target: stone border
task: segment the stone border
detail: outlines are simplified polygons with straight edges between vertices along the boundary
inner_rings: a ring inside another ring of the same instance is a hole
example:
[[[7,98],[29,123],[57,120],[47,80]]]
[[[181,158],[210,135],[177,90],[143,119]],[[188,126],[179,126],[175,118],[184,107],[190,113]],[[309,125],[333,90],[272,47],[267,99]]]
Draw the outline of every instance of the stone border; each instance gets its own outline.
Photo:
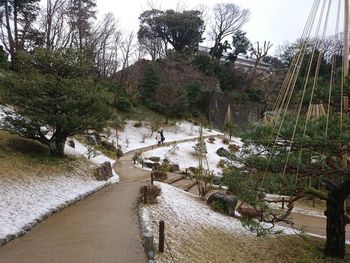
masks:
[[[0,239],[0,247],[1,247],[13,240],[24,235],[28,232],[30,231],[37,225],[41,222],[47,219],[56,213],[61,211],[67,207],[68,207],[76,203],[85,199],[91,195],[118,182],[106,182],[106,184],[99,186],[94,189],[84,193],[85,194],[81,194],[73,199],[69,200],[68,200],[54,208],[52,208],[47,212],[31,222],[24,225],[20,231],[14,234],[10,234],[5,237]]]
[[[141,238],[145,253],[147,257],[147,263],[154,263],[155,252],[154,241],[154,236],[152,232],[147,226],[142,217],[142,214],[141,209],[142,205],[138,199],[137,206],[137,211],[139,222]]]

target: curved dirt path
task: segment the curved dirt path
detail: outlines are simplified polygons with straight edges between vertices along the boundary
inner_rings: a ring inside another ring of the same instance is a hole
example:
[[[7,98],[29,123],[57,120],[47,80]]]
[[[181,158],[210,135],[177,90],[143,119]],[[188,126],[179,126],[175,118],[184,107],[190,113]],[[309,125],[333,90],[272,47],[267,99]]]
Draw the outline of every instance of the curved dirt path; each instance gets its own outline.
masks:
[[[25,235],[12,241],[0,248],[0,262],[13,263],[88,263],[110,263],[147,262],[141,242],[136,206],[139,189],[145,179],[149,177],[149,172],[132,167],[133,151],[119,159],[115,166],[117,172],[120,176],[121,182],[103,189],[89,197],[65,209],[39,224],[31,231]],[[132,168],[132,177],[130,170]]]

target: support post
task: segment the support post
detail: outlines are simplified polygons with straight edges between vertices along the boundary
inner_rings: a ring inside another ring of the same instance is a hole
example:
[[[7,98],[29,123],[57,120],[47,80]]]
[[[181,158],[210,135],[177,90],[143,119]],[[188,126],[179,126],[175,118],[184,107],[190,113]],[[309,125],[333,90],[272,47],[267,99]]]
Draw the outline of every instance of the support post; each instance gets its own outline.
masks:
[[[152,171],[151,173],[151,186],[153,186],[154,179],[154,175]]]
[[[285,203],[284,197],[282,197],[282,209],[284,209],[284,201]]]
[[[160,220],[159,223],[159,252],[162,253],[164,252],[164,244],[165,238],[164,234],[165,224],[163,220]]]

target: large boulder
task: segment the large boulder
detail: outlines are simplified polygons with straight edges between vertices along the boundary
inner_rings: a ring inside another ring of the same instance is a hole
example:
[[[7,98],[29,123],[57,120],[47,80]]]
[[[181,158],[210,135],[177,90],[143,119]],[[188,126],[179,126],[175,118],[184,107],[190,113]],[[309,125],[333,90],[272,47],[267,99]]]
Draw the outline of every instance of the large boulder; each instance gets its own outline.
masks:
[[[229,194],[225,192],[216,192],[212,194],[211,194],[207,200],[207,204],[212,204],[213,202],[217,202],[222,205],[224,212],[230,216],[234,216],[235,214],[235,210],[237,203],[238,200],[237,197],[231,194]]]
[[[98,181],[105,181],[112,177],[113,176],[113,172],[111,163],[107,161],[100,165],[100,167],[98,167],[96,171],[95,176]]]
[[[160,157],[154,156],[150,156],[152,157],[148,157],[148,159],[154,162],[159,163],[160,161]]]
[[[230,156],[230,152],[224,148],[222,147],[220,148],[216,151],[217,155],[219,155],[221,157],[228,157]]]

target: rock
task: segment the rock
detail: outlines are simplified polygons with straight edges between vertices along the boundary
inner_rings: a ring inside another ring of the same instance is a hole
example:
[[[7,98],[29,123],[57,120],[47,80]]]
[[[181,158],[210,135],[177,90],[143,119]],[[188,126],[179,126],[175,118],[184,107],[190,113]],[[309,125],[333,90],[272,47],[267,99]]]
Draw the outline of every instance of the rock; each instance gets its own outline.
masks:
[[[228,157],[230,156],[230,152],[225,149],[222,147],[220,148],[216,151],[217,155],[219,155],[221,157]]]
[[[98,181],[105,181],[112,177],[113,176],[112,167],[111,163],[107,161],[102,164],[101,165],[101,166],[97,168],[95,176]]]
[[[154,180],[163,182],[167,180],[168,176],[167,178],[167,174],[166,172],[158,171],[154,171],[153,173],[152,171],[153,178]]]
[[[147,254],[147,256],[149,260],[153,260],[155,255],[154,256],[154,252],[153,251],[149,251]]]
[[[144,160],[143,163],[144,167],[151,168],[153,168],[155,163],[153,161],[149,160]]]
[[[69,140],[68,143],[69,146],[73,148],[75,148],[75,142],[73,140]]]
[[[237,203],[238,200],[236,196],[229,194],[225,192],[216,192],[209,196],[210,197],[206,200],[208,204],[212,204],[214,201],[222,204],[224,208],[224,212],[230,216],[234,216],[235,214],[235,210]]]
[[[144,249],[147,254],[151,251],[153,250],[153,246],[154,238],[153,234],[149,231],[145,231],[147,232],[143,233],[143,241]]]
[[[346,213],[349,214],[350,214],[350,198],[349,196],[346,200]]]
[[[159,163],[160,161],[160,157],[152,156],[150,157],[148,157],[148,159],[154,162]]]
[[[171,163],[170,166],[170,171],[172,172],[176,172],[180,170],[180,168],[178,164]]]

